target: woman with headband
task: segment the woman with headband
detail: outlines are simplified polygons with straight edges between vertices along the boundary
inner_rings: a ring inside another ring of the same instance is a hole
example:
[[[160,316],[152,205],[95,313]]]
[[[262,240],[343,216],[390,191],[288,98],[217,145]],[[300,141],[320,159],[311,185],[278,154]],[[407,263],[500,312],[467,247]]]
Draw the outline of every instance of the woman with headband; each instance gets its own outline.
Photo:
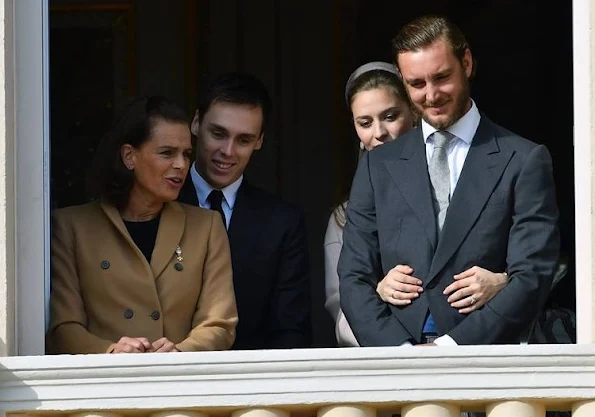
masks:
[[[360,141],[360,149],[368,151],[384,143],[395,139],[415,126],[417,118],[399,75],[394,65],[384,62],[371,62],[358,67],[348,79],[345,90],[346,101],[351,111],[355,129]],[[343,242],[342,235],[346,220],[344,215],[347,201],[343,201],[334,211],[329,220],[325,237],[325,266],[326,308],[335,320],[335,334],[339,346],[360,346],[340,308],[339,289],[339,278],[337,274],[337,265]],[[460,313],[465,314],[480,308],[498,293],[507,283],[507,275],[484,271],[482,280],[461,276],[454,276],[455,282],[445,289],[450,292],[449,301],[453,308],[458,308]],[[398,281],[393,275],[388,275],[377,285],[377,292],[383,301],[398,306],[407,306],[424,291],[420,281],[412,277],[405,277],[406,281]],[[463,289],[473,287],[475,303],[471,306],[462,305],[460,301],[469,294],[463,295]],[[397,265],[396,269],[403,274],[410,274],[414,272],[407,265]]]

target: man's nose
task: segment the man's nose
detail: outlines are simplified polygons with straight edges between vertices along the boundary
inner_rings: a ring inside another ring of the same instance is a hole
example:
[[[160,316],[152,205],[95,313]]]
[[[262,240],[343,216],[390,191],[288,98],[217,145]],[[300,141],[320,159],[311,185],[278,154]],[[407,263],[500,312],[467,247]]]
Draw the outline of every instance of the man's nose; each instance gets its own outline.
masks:
[[[430,83],[428,83],[426,87],[426,101],[430,102],[431,103],[436,103],[439,96],[439,89],[434,85]]]
[[[233,156],[235,152],[235,145],[233,140],[231,139],[230,139],[225,141],[220,149],[220,150],[224,155],[229,156]]]

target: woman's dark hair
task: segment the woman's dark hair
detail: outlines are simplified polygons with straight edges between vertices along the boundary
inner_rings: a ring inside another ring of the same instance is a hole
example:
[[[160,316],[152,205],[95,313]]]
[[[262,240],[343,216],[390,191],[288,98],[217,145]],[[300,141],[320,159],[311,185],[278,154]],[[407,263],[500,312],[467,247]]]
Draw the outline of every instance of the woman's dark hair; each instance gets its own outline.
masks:
[[[363,91],[367,91],[379,88],[386,88],[391,91],[400,99],[407,104],[410,109],[413,107],[411,103],[402,81],[396,74],[380,69],[376,69],[364,73],[355,79],[348,87],[346,95],[350,111],[355,95]]]
[[[121,112],[110,129],[100,141],[96,154],[89,171],[87,185],[90,197],[103,199],[121,209],[127,205],[130,193],[135,181],[134,172],[126,168],[121,157],[121,147],[126,143],[137,149],[150,139],[153,128],[159,120],[189,125],[189,120],[185,111],[178,105],[161,96],[152,96],[135,99]]]

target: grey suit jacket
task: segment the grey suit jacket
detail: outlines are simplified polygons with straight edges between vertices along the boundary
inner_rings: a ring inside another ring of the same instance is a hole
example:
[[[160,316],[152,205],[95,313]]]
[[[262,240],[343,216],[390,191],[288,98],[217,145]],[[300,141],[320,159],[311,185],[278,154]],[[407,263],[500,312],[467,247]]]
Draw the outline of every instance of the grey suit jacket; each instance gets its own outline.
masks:
[[[398,345],[408,340],[415,344],[420,341],[424,321],[429,308],[434,317],[440,335],[448,334],[459,344],[516,343],[520,335],[538,313],[546,299],[559,253],[558,216],[550,155],[545,147],[522,138],[493,123],[483,114],[449,206],[441,237],[438,242],[424,142],[420,127],[394,141],[367,153],[360,161],[353,183],[347,213],[347,224],[344,231],[344,243],[338,266],[341,306],[361,346],[383,346]],[[453,276],[475,265],[494,271],[508,271],[510,283],[484,307],[468,315],[461,314],[447,303],[443,290],[453,281]],[[408,264],[415,270],[414,275],[423,281],[424,293],[409,306],[397,307],[384,303],[375,292],[377,284],[387,272],[397,264]]]

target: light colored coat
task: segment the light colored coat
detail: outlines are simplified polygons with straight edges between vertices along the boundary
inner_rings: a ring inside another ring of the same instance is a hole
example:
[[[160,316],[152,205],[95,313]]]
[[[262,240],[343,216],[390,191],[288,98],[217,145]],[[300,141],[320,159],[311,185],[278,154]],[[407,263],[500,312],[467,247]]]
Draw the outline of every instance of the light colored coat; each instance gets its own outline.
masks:
[[[230,251],[226,232],[217,212],[172,202],[165,204],[160,220],[158,232],[150,264],[134,243],[117,209],[104,202],[95,202],[84,205],[60,209],[53,214],[52,225],[51,321],[47,336],[48,353],[103,353],[113,351],[114,345],[122,336],[145,337],[151,342],[166,336],[181,351],[223,350],[231,347],[235,337],[235,328],[238,320],[232,278]],[[175,253],[177,247],[181,248],[183,260],[178,261]]]
[[[343,229],[337,222],[335,215],[336,210],[331,215],[329,219],[324,241],[325,273],[325,288],[326,298],[325,307],[335,321],[335,334],[338,346],[352,346],[357,347],[359,345],[340,306],[339,281],[339,277],[337,273],[337,266],[343,242]]]

